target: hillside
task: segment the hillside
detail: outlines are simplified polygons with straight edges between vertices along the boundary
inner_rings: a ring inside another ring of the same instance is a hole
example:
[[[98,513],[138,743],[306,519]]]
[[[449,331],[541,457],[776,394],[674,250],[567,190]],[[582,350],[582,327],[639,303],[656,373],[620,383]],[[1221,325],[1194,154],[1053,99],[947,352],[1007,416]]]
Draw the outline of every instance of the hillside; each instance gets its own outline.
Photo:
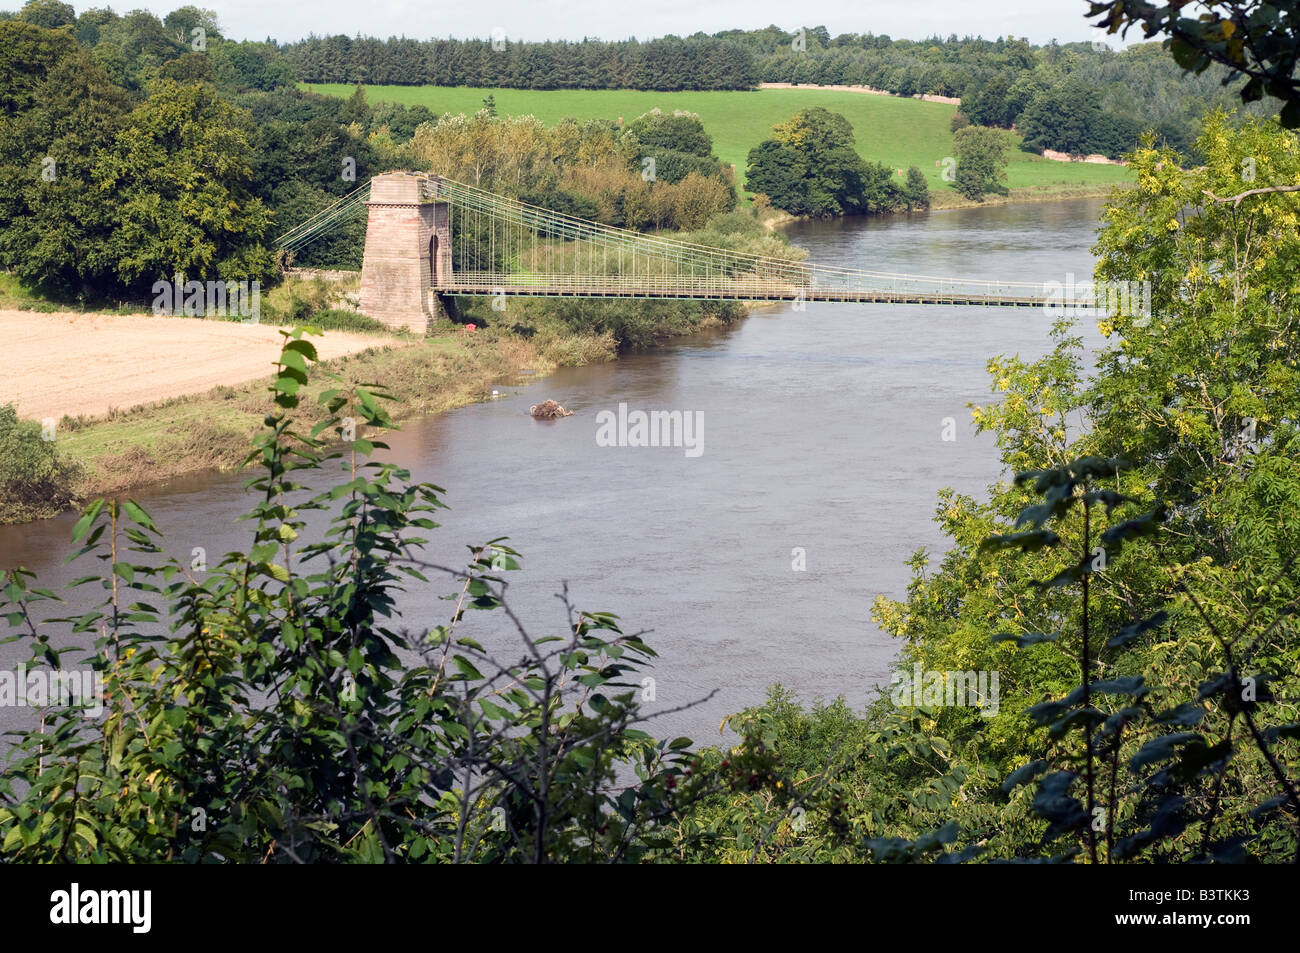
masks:
[[[805,89],[769,89],[749,91],[703,91],[665,92],[622,90],[526,90],[455,87],[372,86],[365,89],[370,103],[389,101],[409,106],[422,105],[437,113],[471,113],[480,109],[486,96],[493,96],[500,114],[533,114],[548,125],[567,117],[582,119],[623,119],[627,122],[655,107],[665,110],[683,109],[699,114],[714,140],[715,151],[724,162],[735,165],[742,178],[748,151],[768,136],[772,126],[804,108],[820,105],[844,115],[853,125],[862,157],[900,168],[915,165],[925,173],[933,191],[948,188],[942,177],[942,159],[953,154],[949,122],[956,108],[950,105],[844,91]],[[1012,148],[1007,182],[1011,188],[1064,189],[1130,181],[1124,167],[1055,162]],[[347,96],[353,88],[342,84],[303,84],[303,88],[328,95]]]

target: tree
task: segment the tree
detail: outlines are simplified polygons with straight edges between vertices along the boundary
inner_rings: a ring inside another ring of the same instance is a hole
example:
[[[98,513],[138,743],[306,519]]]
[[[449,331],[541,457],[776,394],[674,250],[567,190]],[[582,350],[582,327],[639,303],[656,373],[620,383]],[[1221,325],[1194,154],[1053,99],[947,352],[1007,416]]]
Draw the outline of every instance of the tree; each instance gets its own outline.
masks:
[[[653,155],[659,150],[669,150],[697,157],[708,158],[712,157],[713,143],[698,115],[678,110],[670,114],[654,109],[638,117],[627,125],[627,133],[635,137],[640,144],[643,155]]]
[[[182,45],[189,46],[194,38],[194,30],[201,29],[206,40],[214,39],[220,36],[219,23],[215,11],[188,5],[173,10],[163,18],[163,24]]]
[[[21,21],[0,22],[0,110],[5,116],[12,117],[29,109],[36,101],[35,90],[44,83],[54,65],[76,49],[76,41],[65,31],[54,31]]]
[[[1101,154],[1114,158],[1129,151],[1137,144],[1140,127],[1136,120],[1106,112],[1102,107],[1099,91],[1079,80],[1071,79],[1039,92],[1019,116],[1018,125],[1023,137],[1024,148],[1036,151],[1051,149],[1076,155]]]
[[[902,197],[909,211],[916,209],[928,208],[930,204],[930,196],[927,182],[921,170],[915,166],[909,166],[906,175],[906,183],[902,192]]]
[[[803,214],[810,209],[805,178],[806,160],[796,149],[770,138],[750,151],[747,158],[746,189],[767,195],[773,207],[789,211],[793,214]]]
[[[76,12],[72,5],[55,0],[27,0],[18,15],[20,20],[47,29],[54,29],[75,24],[77,19]]]
[[[129,93],[114,84],[83,49],[53,64],[43,82],[32,91],[31,104],[14,118],[0,118],[0,176],[12,185],[0,199],[0,258],[25,284],[59,297],[99,298],[109,296],[119,287],[114,266],[102,253],[115,225],[114,210],[95,189],[92,177],[101,152],[119,131],[134,103]]]
[[[773,138],[762,143],[749,153],[746,180],[747,189],[768,195],[773,205],[793,214],[827,216],[850,214],[871,214],[895,208],[899,199],[891,170],[881,164],[865,162],[856,151],[852,126],[845,117],[819,106],[799,112],[789,120],[773,127]]]
[[[125,127],[95,165],[93,186],[101,196],[111,196],[119,221],[100,252],[112,263],[121,284],[143,295],[156,280],[170,280],[179,273],[188,277],[211,276],[229,280],[268,280],[274,272],[274,256],[260,243],[267,237],[273,218],[262,201],[249,195],[251,116],[225,102],[209,84],[183,85],[170,80],[159,80],[145,102],[132,111]]]
[[[1010,92],[1016,76],[1006,71],[999,71],[982,86],[969,101],[963,100],[962,109],[974,124],[988,126],[1009,127],[1016,120],[1009,101]]]
[[[1005,185],[1007,158],[1007,144],[1005,134],[998,130],[980,126],[971,126],[958,130],[953,137],[956,154],[956,166],[954,188],[966,198],[977,200],[990,193],[1005,195],[1009,191]]]

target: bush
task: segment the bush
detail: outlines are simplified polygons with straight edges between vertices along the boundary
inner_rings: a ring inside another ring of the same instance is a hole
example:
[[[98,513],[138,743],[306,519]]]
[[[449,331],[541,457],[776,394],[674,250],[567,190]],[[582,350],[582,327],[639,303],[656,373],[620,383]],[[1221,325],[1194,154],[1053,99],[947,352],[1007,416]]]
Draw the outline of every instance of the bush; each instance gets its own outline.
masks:
[[[44,439],[41,425],[35,421],[19,419],[14,404],[0,405],[0,517],[9,522],[33,518],[56,512],[71,501],[71,486],[76,470],[57,455],[54,441]]]
[[[313,326],[326,330],[336,330],[368,333],[375,332],[387,332],[392,330],[389,326],[375,319],[354,311],[336,308],[328,308],[316,313],[310,322]]]

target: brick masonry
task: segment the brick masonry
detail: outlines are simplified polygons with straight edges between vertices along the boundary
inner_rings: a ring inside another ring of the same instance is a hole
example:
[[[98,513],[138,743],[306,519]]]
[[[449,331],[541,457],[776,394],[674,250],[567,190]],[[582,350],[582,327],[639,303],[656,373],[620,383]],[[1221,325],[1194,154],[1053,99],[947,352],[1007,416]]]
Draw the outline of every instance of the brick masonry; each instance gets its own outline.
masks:
[[[390,326],[424,333],[443,311],[434,292],[434,274],[445,278],[451,274],[451,240],[448,203],[437,197],[438,177],[425,174],[394,172],[372,178],[361,282],[360,308],[363,313]]]

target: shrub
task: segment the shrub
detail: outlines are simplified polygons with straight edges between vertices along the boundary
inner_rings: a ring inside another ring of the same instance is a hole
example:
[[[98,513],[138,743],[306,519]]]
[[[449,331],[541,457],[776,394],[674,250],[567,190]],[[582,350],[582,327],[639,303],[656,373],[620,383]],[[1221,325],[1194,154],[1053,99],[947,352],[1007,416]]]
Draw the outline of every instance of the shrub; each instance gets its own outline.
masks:
[[[40,423],[19,419],[14,404],[0,405],[0,515],[9,520],[45,515],[60,509],[71,500],[71,486],[76,469],[60,458],[56,450],[54,440],[45,440]]]

